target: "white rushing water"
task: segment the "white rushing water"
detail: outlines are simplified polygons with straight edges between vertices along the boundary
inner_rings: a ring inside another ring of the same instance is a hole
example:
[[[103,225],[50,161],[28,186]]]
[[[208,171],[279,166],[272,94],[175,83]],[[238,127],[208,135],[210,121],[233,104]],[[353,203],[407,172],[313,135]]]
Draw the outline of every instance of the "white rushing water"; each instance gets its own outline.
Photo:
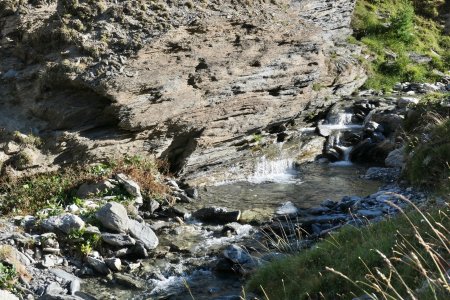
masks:
[[[350,160],[350,154],[353,148],[354,147],[347,147],[341,144],[341,139],[344,132],[348,131],[361,130],[364,125],[352,124],[352,118],[353,114],[344,112],[343,113],[339,113],[329,118],[330,125],[325,125],[334,132],[330,138],[332,138],[332,144],[337,148],[341,150],[342,154],[342,160],[330,164],[336,166],[349,166],[353,164]]]
[[[259,158],[255,166],[254,172],[248,179],[249,182],[254,183],[272,182],[283,183],[293,183],[297,174],[295,167],[295,163],[292,158],[288,158],[268,159],[264,156]]]

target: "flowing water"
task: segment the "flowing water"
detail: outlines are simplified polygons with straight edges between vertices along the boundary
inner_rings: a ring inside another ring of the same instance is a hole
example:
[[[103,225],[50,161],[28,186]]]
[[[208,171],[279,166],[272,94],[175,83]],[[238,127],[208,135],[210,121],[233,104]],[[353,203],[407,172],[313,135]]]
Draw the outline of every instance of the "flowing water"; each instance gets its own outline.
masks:
[[[282,203],[289,201],[301,208],[313,207],[328,199],[338,201],[345,196],[366,196],[377,191],[382,183],[361,179],[367,168],[363,166],[353,165],[348,158],[352,149],[341,140],[345,131],[361,131],[363,126],[352,123],[352,114],[338,111],[328,116],[326,126],[331,132],[328,142],[330,146],[340,150],[343,160],[332,163],[314,163],[297,166],[294,160],[283,151],[283,143],[277,144],[279,151],[276,157],[269,158],[262,156],[255,162],[253,175],[247,176],[245,181],[224,183],[199,189],[199,200],[185,206],[190,212],[203,207],[218,206],[233,210],[245,211],[258,209],[272,214]],[[238,275],[231,273],[218,273],[213,271],[213,267],[225,246],[232,244],[255,244],[254,234],[258,232],[258,228],[250,225],[242,225],[237,230],[237,234],[229,236],[223,234],[221,226],[204,224],[187,217],[186,224],[173,226],[163,233],[159,233],[161,247],[180,249],[163,257],[144,260],[138,272],[148,285],[146,289],[139,291],[103,284],[101,279],[94,279],[85,284],[86,291],[96,294],[99,299],[224,299],[228,296],[239,294],[245,282]]]
[[[282,202],[290,201],[301,207],[310,207],[320,204],[324,199],[338,200],[347,195],[354,195],[365,196],[377,191],[380,183],[373,181],[368,181],[359,177],[365,173],[366,168],[361,166],[346,164],[342,166],[330,164],[308,164],[297,168],[284,162],[282,164],[285,168],[283,174],[279,168],[278,162],[273,162],[274,166],[268,166],[264,173],[260,170],[253,176],[254,182],[239,182],[217,186],[212,186],[200,191],[201,202],[199,206],[220,206],[243,210],[256,207],[269,208],[278,207]],[[269,170],[276,170],[275,176],[270,181]]]

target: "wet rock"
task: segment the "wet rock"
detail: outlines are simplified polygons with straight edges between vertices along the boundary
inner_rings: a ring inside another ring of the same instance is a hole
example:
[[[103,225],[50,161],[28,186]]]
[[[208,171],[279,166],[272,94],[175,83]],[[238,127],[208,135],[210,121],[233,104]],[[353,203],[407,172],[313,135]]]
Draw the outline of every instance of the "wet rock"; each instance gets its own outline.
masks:
[[[186,190],[185,188],[186,195],[191,198],[196,199],[197,199],[199,194],[197,189],[195,188],[187,188]]]
[[[281,206],[276,209],[275,213],[278,215],[283,215],[283,216],[287,215],[291,216],[293,215],[297,215],[299,211],[297,207],[290,201],[283,203]]]
[[[136,242],[134,239],[127,235],[122,234],[102,233],[101,237],[104,242],[110,245],[119,247],[130,246],[134,245]]]
[[[244,268],[253,269],[261,265],[262,261],[258,258],[252,256],[245,250],[241,247],[236,245],[230,245],[223,251],[223,255],[228,259],[234,263],[239,265]]]
[[[140,223],[134,220],[129,220],[129,231],[131,236],[138,240],[142,242],[148,250],[150,250],[154,249],[158,246],[159,242],[158,238],[149,225],[145,223]]]
[[[385,135],[388,136],[393,133],[395,133],[398,129],[403,127],[402,126],[404,121],[404,117],[401,115],[394,113],[376,113],[372,115],[371,121],[377,122],[383,126]]]
[[[91,256],[87,256],[86,259],[86,261],[90,267],[96,271],[101,274],[106,275],[110,274],[110,271],[108,267],[104,261],[98,258],[96,258]]]
[[[126,287],[136,289],[144,289],[146,285],[143,281],[132,277],[132,276],[125,274],[119,273],[115,273],[114,276],[115,281],[120,284]]]
[[[134,181],[130,179],[124,174],[118,174],[117,173],[116,178],[118,181],[125,189],[129,194],[135,197],[135,201],[134,199],[135,204],[142,205],[143,203],[143,199],[141,193],[141,191],[139,185]]]
[[[253,208],[251,209],[243,210],[240,217],[239,222],[245,224],[261,224],[266,223],[271,221],[274,213],[274,210],[271,208]]]
[[[185,208],[179,205],[175,205],[171,207],[170,210],[172,212],[176,215],[177,215],[183,218],[190,213],[189,212],[186,208]]]
[[[368,138],[363,141],[354,147],[350,153],[350,159],[352,162],[367,163],[384,163],[387,156],[395,147],[395,145],[388,141],[378,142],[370,138]]]
[[[320,206],[318,207],[313,207],[306,210],[307,213],[313,215],[319,215],[329,213],[333,211],[331,209],[327,207]]]
[[[320,203],[320,206],[331,209],[334,209],[337,205],[338,203],[335,201],[334,201],[327,199]]]
[[[351,196],[353,197],[347,196],[345,196],[337,206],[336,209],[337,209],[343,212],[348,212],[348,210],[354,206],[358,201],[361,201],[361,198],[356,196]]]
[[[118,258],[109,258],[104,260],[106,264],[109,268],[110,269],[115,272],[120,272],[122,268],[122,263],[120,259]]]
[[[193,213],[192,216],[197,219],[201,221],[215,223],[224,224],[239,221],[241,215],[241,211],[229,211],[225,208],[217,207],[207,207],[198,210]]]
[[[85,224],[83,220],[79,217],[70,213],[66,213],[58,216],[53,216],[43,221],[41,225],[44,230],[51,231],[55,231],[56,229],[63,232],[67,234],[72,231],[76,231],[84,228]]]
[[[97,211],[96,217],[101,223],[105,228],[118,232],[126,232],[129,227],[129,220],[126,208],[122,205],[116,202],[109,202]]]
[[[333,127],[328,124],[320,124],[317,126],[317,130],[319,134],[323,137],[327,137],[331,135],[333,131]]]

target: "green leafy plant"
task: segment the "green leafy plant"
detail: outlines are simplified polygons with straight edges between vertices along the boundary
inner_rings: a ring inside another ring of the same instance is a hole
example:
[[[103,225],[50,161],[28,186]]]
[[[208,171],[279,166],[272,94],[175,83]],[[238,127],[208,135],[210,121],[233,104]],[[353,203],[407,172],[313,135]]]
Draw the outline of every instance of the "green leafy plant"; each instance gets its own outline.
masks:
[[[14,287],[16,281],[17,281],[18,277],[17,273],[14,267],[6,265],[0,262],[0,289],[12,290]]]

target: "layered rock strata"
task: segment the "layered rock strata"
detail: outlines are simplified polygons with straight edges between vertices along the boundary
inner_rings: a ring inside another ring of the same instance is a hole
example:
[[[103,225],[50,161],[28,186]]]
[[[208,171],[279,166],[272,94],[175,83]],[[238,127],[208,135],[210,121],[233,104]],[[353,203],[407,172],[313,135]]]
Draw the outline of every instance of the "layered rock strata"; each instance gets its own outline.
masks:
[[[365,72],[356,58],[361,49],[345,42],[350,32],[349,25],[355,1],[320,1],[314,0],[292,1],[195,1],[179,4],[163,1],[99,1],[93,4],[89,1],[22,1],[8,0],[0,5],[0,54],[2,58],[0,65],[0,146],[4,170],[39,171],[74,161],[103,159],[108,156],[137,155],[155,155],[169,161],[172,171],[191,176],[199,170],[212,170],[217,165],[230,164],[249,153],[242,151],[254,135],[265,131],[279,134],[292,124],[302,122],[308,116],[326,108],[341,95],[349,94],[365,81]],[[5,151],[12,145],[17,145],[17,152]]]

